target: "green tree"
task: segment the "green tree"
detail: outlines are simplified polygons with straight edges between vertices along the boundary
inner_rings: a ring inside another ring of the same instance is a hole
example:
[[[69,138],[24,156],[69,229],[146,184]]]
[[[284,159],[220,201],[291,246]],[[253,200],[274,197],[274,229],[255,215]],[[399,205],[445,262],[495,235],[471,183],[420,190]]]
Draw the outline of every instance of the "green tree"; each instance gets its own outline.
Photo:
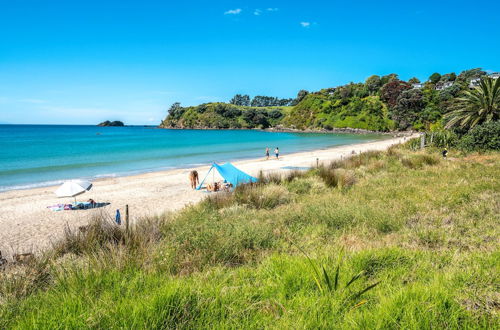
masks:
[[[309,93],[307,90],[300,90],[297,95],[296,99],[291,102],[291,105],[296,105],[306,97]]]
[[[183,114],[185,111],[185,109],[181,107],[181,106],[180,102],[176,102],[172,104],[168,111],[168,117],[170,117],[172,119],[180,119]]]
[[[446,82],[447,81],[455,81],[457,77],[455,73],[452,72],[452,73],[442,75],[440,81]]]
[[[403,130],[408,128],[412,126],[412,124],[416,122],[419,116],[419,114],[425,106],[423,94],[421,90],[416,89],[403,90],[397,100],[397,104],[391,112],[391,116],[398,126],[398,128]]]
[[[252,108],[243,112],[243,118],[247,123],[249,127],[259,127],[265,128],[269,127],[268,115],[267,111],[266,111],[262,109],[256,109]]]
[[[367,89],[371,96],[377,93],[382,85],[381,78],[377,75],[373,75],[366,79],[365,84]]]
[[[246,95],[236,94],[230,101],[231,104],[242,106],[249,106],[250,104],[250,99],[249,95]]]
[[[264,96],[256,95],[252,100],[250,104],[253,107],[265,107],[280,106],[284,106],[288,105],[291,101],[291,99],[280,99],[277,97]]]
[[[381,85],[384,85],[392,81],[397,80],[398,80],[398,75],[394,73],[392,73],[381,77]]]
[[[429,78],[430,82],[434,84],[435,84],[440,81],[441,77],[441,74],[440,74],[436,72],[437,73],[433,73]]]
[[[273,119],[278,119],[282,117],[283,115],[282,111],[278,109],[274,109],[269,112],[268,116]]]
[[[412,84],[420,83],[420,80],[418,78],[414,77],[412,78],[408,81],[411,85]]]
[[[457,127],[469,130],[480,124],[489,122],[499,120],[500,116],[500,79],[494,79],[486,77],[486,78],[481,79],[479,86],[470,91],[466,91],[463,97],[457,98],[457,102],[454,109],[445,115],[446,122],[446,128],[450,128]]]

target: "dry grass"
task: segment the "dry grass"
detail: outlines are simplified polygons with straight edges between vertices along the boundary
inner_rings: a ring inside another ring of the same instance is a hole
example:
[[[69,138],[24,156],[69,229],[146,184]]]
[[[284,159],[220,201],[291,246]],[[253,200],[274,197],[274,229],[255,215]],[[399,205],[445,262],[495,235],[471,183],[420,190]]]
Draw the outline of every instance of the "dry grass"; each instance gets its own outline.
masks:
[[[333,188],[341,188],[346,189],[350,187],[355,184],[356,180],[355,176],[353,171],[347,170],[343,168],[338,168],[334,169],[320,166],[318,169],[318,176],[322,179],[326,186]]]

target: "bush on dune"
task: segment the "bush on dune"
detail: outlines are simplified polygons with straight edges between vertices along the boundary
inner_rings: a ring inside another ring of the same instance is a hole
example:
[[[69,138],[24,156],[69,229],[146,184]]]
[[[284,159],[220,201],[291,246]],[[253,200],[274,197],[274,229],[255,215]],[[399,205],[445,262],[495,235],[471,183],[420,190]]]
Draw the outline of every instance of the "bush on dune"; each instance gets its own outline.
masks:
[[[412,169],[417,169],[421,168],[425,165],[430,165],[430,166],[438,164],[440,161],[439,157],[435,155],[421,154],[417,154],[419,155],[414,155],[408,156],[401,158],[401,162],[404,166],[409,168]]]
[[[356,181],[355,177],[352,171],[350,171],[343,169],[330,169],[323,167],[318,167],[318,175],[324,182],[328,187],[334,188],[338,187],[339,188],[348,188],[352,186]]]
[[[496,121],[476,126],[460,139],[459,144],[459,148],[466,151],[475,151],[496,150],[500,150],[500,121]]]

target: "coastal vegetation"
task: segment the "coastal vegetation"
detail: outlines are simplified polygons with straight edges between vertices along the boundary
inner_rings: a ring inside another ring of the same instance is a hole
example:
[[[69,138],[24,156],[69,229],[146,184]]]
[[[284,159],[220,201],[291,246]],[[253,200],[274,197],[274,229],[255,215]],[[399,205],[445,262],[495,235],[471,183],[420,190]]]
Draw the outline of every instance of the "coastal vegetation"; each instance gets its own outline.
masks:
[[[396,73],[383,76],[372,75],[363,83],[351,83],[333,88],[327,88],[316,92],[300,91],[295,99],[281,99],[274,97],[257,96],[252,99],[247,95],[237,95],[231,99],[230,103],[209,103],[196,106],[183,107],[177,102],[169,110],[167,116],[159,127],[172,128],[279,128],[323,130],[328,131],[340,128],[350,128],[384,132],[399,130],[435,131],[437,129],[450,131],[460,136],[468,129],[487,121],[497,121],[499,117],[500,89],[500,79],[495,75],[490,76],[480,69],[471,69],[460,73],[432,74],[426,82],[420,82],[416,77],[403,82]]]
[[[465,92],[463,97],[457,99],[456,109],[446,114],[449,119],[446,125],[447,128],[458,127],[464,129],[471,129],[480,124],[498,121],[500,118],[500,79],[490,79],[482,79],[478,88]]]
[[[498,326],[499,218],[500,153],[463,153],[451,148],[448,160],[442,160],[436,148],[414,151],[415,140],[403,146],[393,147],[386,152],[368,152],[305,171],[293,171],[286,174],[262,174],[258,184],[238,187],[235,192],[211,195],[200,203],[188,206],[179,212],[142,219],[129,231],[117,226],[104,213],[82,231],[67,232],[65,238],[44,254],[22,264],[9,264],[0,274],[0,328],[368,328],[372,329],[421,328],[494,328]]]
[[[256,107],[241,105],[228,104],[219,102],[217,103],[210,103],[189,107],[181,107],[179,103],[175,103],[170,107],[168,117],[162,122],[161,127],[180,128],[197,128],[214,129],[237,128],[267,128],[277,126],[289,107],[280,107],[276,106]]]

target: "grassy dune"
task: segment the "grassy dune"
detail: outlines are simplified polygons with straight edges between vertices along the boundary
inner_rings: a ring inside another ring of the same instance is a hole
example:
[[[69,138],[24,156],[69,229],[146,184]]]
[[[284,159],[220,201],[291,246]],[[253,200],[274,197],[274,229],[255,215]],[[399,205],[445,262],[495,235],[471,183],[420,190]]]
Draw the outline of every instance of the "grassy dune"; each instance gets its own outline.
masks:
[[[385,153],[368,153],[305,173],[291,173],[288,177],[266,176],[258,186],[239,188],[234,194],[215,196],[175,214],[144,220],[129,235],[108,224],[105,216],[94,221],[85,234],[70,233],[47,254],[25,265],[12,266],[0,273],[0,328],[195,328],[425,328],[490,328],[499,326],[499,275],[500,154],[470,155],[443,161],[432,150],[416,153],[403,148],[394,148]]]

